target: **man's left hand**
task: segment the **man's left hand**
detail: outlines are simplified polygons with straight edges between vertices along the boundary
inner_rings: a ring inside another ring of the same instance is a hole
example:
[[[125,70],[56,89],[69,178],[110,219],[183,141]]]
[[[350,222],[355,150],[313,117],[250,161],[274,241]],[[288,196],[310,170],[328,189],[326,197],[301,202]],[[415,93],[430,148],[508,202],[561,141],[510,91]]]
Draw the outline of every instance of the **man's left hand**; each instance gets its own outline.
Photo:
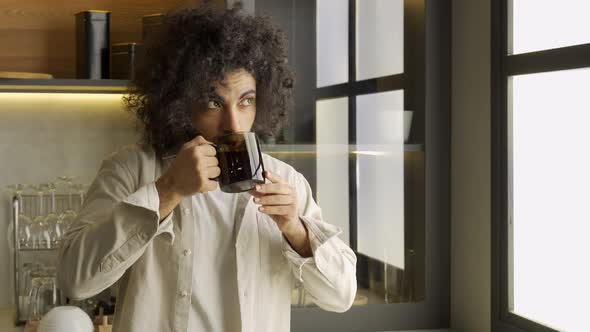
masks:
[[[280,177],[266,170],[264,175],[271,183],[257,185],[250,193],[254,198],[254,202],[260,205],[259,211],[270,216],[277,225],[294,250],[298,252],[301,256],[307,257],[311,257],[311,250],[307,234],[307,230],[299,218],[297,193],[295,189]]]

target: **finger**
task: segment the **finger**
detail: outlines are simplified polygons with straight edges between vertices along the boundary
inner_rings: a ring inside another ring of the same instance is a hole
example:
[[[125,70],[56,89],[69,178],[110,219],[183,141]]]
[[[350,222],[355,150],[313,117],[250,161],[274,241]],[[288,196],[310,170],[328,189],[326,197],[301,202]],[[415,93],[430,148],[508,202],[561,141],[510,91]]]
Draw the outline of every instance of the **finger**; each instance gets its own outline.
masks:
[[[279,215],[283,216],[289,214],[291,209],[290,206],[261,206],[260,208],[259,206],[259,211],[269,215]]]
[[[283,179],[267,170],[265,170],[264,175],[264,177],[268,179],[273,183],[284,183],[284,181]]]
[[[199,135],[197,136],[191,140],[183,144],[183,145],[185,148],[189,148],[194,146],[198,146],[204,144],[205,144],[208,142],[203,136]]]
[[[219,167],[218,166],[214,166],[212,167],[208,167],[206,171],[208,180],[209,179],[214,179],[218,177],[221,173],[221,171]]]
[[[203,144],[205,145],[200,145],[196,148],[200,150],[200,153],[202,153],[202,155],[212,157],[216,156],[216,150],[212,145],[208,144]]]
[[[259,193],[268,194],[276,194],[287,195],[291,194],[291,189],[289,185],[282,183],[271,183],[269,184],[265,184],[257,185],[255,190]]]
[[[260,204],[264,206],[289,205],[293,204],[293,197],[290,195],[266,195],[262,197],[255,197],[254,200],[255,203]]]
[[[266,194],[261,193],[256,191],[256,189],[253,189],[249,191],[249,194],[254,197],[262,197]]]
[[[202,162],[205,167],[211,167],[218,166],[219,162],[217,158],[215,157],[205,157]]]
[[[205,190],[208,191],[213,191],[217,189],[218,182],[211,180],[207,180],[206,184],[205,185]]]
[[[210,145],[213,143],[208,141],[201,135],[199,135],[192,140],[193,141],[198,145],[203,145],[207,144]]]

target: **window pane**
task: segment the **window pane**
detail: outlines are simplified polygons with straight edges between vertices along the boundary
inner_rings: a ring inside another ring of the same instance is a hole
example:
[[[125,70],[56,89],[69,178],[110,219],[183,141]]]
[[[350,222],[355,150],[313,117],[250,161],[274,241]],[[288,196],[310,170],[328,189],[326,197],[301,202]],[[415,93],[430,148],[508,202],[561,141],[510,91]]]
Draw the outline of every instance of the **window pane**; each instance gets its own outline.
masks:
[[[392,91],[383,93],[357,96],[356,124],[358,168],[357,179],[357,241],[358,252],[404,270],[404,174],[403,99],[403,91]]]
[[[320,87],[338,84],[348,82],[348,0],[317,0],[317,30],[316,34],[317,60],[317,86]]]
[[[512,51],[508,53],[516,54],[581,44],[590,42],[590,21],[588,17],[590,10],[590,1],[586,0],[512,0]]]
[[[590,318],[588,314],[590,294],[590,240],[590,211],[588,202],[590,197],[590,153],[588,148],[590,141],[590,100],[587,89],[590,84],[590,69],[517,76],[512,78],[512,157],[513,197],[512,254],[512,290],[513,313],[563,331],[590,331]]]
[[[403,14],[403,0],[357,0],[356,4],[357,12],[356,18],[357,22],[356,41],[356,65],[357,71],[356,76],[357,80],[361,80],[402,73],[404,69],[403,66],[404,58],[403,53],[403,31],[404,33],[403,23],[404,19]]]
[[[345,243],[349,244],[349,166],[348,129],[348,97],[318,101],[316,105],[316,137],[317,193],[318,203],[321,207],[324,219],[339,227],[344,231],[339,236]]]

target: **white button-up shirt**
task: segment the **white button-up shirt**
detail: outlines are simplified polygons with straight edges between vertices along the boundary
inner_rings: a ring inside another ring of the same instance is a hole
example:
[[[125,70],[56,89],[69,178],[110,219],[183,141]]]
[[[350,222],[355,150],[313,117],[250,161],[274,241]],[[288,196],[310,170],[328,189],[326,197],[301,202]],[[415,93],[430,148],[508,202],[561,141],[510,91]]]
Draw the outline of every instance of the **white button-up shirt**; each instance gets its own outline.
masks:
[[[184,198],[164,224],[160,224],[158,194],[153,183],[169,165],[158,158],[149,146],[125,148],[104,161],[88,193],[84,204],[75,223],[67,232],[60,251],[58,282],[63,291],[74,300],[90,297],[119,282],[119,294],[115,315],[114,330],[119,332],[170,331],[228,331],[277,332],[290,330],[290,298],[293,285],[297,279],[319,306],[327,310],[341,312],[351,307],[356,292],[355,255],[337,236],[340,229],[323,221],[320,209],[314,201],[308,182],[289,165],[267,155],[263,155],[265,168],[277,174],[297,190],[300,218],[307,228],[313,257],[303,258],[292,249],[272,219],[259,211],[251,199],[245,199],[242,211],[239,206],[239,197],[249,198],[247,193],[207,203],[204,193]],[[234,204],[230,212],[221,209],[226,204]],[[226,240],[230,227],[233,233],[231,242]],[[223,279],[211,280],[223,273]],[[217,234],[208,238],[212,229]],[[215,242],[224,238],[224,243]]]

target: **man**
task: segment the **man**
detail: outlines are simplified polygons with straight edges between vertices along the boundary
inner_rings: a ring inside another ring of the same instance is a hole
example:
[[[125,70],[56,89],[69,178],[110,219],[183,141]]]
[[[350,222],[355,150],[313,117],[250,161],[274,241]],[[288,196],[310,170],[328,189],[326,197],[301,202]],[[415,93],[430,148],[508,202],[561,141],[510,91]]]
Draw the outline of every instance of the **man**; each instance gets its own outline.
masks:
[[[220,173],[215,150],[210,144],[227,133],[255,130],[264,133],[275,133],[283,124],[291,105],[294,75],[286,63],[285,40],[277,28],[267,19],[242,16],[237,8],[217,14],[208,7],[184,9],[167,16],[160,30],[148,40],[126,104],[143,124],[144,143],[123,149],[103,162],[76,221],[65,236],[60,253],[58,280],[63,291],[73,299],[88,298],[119,281],[119,293],[113,330],[122,332],[169,331],[288,331],[290,323],[290,299],[293,285],[298,280],[319,306],[327,310],[342,312],[350,308],[356,294],[355,255],[337,236],[340,230],[322,220],[321,211],[314,201],[310,187],[304,177],[290,166],[267,155],[263,155],[267,182],[246,193],[232,194],[221,192],[215,179]]]

